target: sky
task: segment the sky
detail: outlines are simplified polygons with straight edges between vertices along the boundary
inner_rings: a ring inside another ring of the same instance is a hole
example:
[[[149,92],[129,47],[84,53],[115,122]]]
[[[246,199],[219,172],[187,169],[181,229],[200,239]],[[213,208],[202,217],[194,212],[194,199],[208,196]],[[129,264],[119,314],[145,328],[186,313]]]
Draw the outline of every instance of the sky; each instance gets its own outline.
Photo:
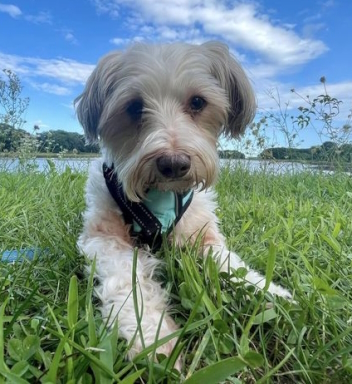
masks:
[[[297,0],[293,1],[277,0],[132,0],[62,0],[58,1],[38,0],[0,0],[0,69],[10,69],[20,77],[23,87],[23,95],[31,99],[26,115],[26,129],[30,132],[35,124],[43,131],[60,129],[83,133],[73,110],[73,100],[83,89],[86,80],[101,56],[112,50],[122,50],[137,41],[151,43],[182,41],[197,44],[210,40],[219,40],[229,45],[231,51],[243,65],[252,83],[256,93],[259,113],[278,110],[277,103],[268,95],[279,94],[282,108],[288,103],[288,111],[296,111],[303,101],[289,90],[295,89],[300,95],[314,97],[325,91],[319,79],[325,75],[328,94],[342,101],[337,123],[343,125],[352,107],[352,0]],[[301,146],[306,147],[318,144],[321,140],[311,128],[303,133]]]

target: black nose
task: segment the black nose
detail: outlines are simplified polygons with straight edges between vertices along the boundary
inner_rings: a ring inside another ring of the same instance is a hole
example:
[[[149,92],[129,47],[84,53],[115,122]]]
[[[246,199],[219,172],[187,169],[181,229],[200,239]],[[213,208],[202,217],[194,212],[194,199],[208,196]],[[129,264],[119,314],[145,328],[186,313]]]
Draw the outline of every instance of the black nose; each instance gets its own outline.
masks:
[[[181,178],[187,174],[191,166],[191,160],[189,156],[184,154],[177,155],[164,155],[156,159],[157,168],[162,175],[166,178]]]

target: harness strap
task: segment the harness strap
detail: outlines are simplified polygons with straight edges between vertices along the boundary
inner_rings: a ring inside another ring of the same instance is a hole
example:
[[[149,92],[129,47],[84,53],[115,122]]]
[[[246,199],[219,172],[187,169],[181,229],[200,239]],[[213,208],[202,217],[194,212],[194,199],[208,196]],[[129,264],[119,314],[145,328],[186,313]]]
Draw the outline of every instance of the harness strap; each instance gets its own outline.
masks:
[[[132,237],[134,237],[138,240],[140,244],[146,244],[154,251],[159,250],[162,244],[163,235],[168,236],[179,221],[191,202],[193,197],[193,191],[182,194],[178,193],[175,194],[177,211],[176,212],[176,217],[169,227],[166,232],[162,233],[162,225],[160,222],[148,208],[142,203],[132,202],[127,199],[123,190],[122,183],[118,181],[116,173],[113,166],[110,168],[104,162],[103,167],[103,172],[107,188],[122,212],[125,222],[131,226],[130,232]],[[140,226],[141,230],[139,233],[132,230],[133,226],[133,222],[135,222]],[[185,203],[183,200],[187,196],[188,198]]]

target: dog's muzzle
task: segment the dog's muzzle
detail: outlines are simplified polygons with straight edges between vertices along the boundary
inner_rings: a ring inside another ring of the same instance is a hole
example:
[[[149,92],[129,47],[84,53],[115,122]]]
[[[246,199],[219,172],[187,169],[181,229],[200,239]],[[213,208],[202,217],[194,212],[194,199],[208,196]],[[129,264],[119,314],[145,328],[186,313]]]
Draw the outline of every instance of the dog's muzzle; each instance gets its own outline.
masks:
[[[176,179],[184,177],[189,171],[191,167],[191,159],[189,155],[183,154],[176,155],[164,155],[156,159],[156,164],[158,170],[162,176],[168,179]]]

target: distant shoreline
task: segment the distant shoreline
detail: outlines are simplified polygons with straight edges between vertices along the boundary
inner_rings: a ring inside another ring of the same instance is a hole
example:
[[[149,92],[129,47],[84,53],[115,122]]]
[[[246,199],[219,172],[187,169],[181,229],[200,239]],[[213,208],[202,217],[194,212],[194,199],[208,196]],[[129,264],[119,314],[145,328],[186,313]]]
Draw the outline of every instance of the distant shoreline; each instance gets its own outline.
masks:
[[[242,159],[234,158],[218,157],[222,160],[256,161],[266,162],[285,163],[298,163],[305,164],[327,170],[334,170],[337,168],[341,168],[350,172],[352,171],[352,164],[348,162],[335,163],[333,162],[312,160],[302,159],[274,159],[276,158],[269,159],[265,159],[257,157],[249,157]],[[31,158],[48,159],[52,158],[55,159],[92,159],[100,157],[102,155],[99,153],[66,153],[62,154],[54,153],[37,153],[35,154],[31,154]],[[22,154],[17,152],[6,153],[0,152],[0,159],[16,159],[20,158]]]
[[[101,154],[97,153],[66,153],[62,154],[54,153],[34,153],[29,155],[31,155],[31,157],[38,158],[78,158],[76,159],[85,158],[95,158],[101,156]],[[0,153],[0,158],[16,159],[17,158],[21,157],[22,153],[12,152],[10,153]]]

